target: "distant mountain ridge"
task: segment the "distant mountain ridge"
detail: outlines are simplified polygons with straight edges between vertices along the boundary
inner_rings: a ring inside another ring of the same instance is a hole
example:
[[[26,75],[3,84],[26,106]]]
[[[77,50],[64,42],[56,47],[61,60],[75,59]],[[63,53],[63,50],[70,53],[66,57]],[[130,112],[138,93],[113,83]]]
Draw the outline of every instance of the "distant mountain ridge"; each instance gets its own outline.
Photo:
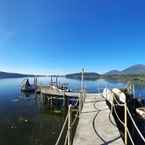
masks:
[[[25,74],[15,73],[6,72],[0,71],[0,78],[14,78],[27,77],[33,77],[34,75]]]
[[[138,65],[134,65],[122,70],[123,71],[116,70],[112,70],[104,74],[95,73],[89,72],[85,72],[84,75],[84,79],[87,79],[85,80],[90,79],[90,80],[93,79],[104,78],[108,78],[108,77],[113,79],[115,77],[120,78],[125,77],[122,75],[124,75],[129,78],[129,76],[132,77],[135,75],[135,76],[138,75],[138,76],[141,75],[145,75],[145,65],[143,64],[136,64]],[[74,74],[69,74],[65,75],[66,78],[77,79],[81,79],[81,73],[72,73]]]
[[[113,74],[117,75],[120,75],[121,73],[121,71],[117,70],[112,70],[104,74],[107,75],[115,75]]]
[[[91,79],[95,79],[101,76],[100,75],[100,74],[92,72],[85,72],[84,74],[84,78],[85,80],[89,79],[87,80]],[[75,79],[81,79],[81,75],[83,74],[79,73],[71,73],[73,74],[69,74],[65,75],[66,78]]]
[[[127,68],[121,71],[117,70],[112,70],[104,74],[105,75],[145,75],[145,65],[143,64],[136,64],[138,65],[134,65]]]
[[[145,75],[145,65],[143,64],[136,64],[138,65],[134,65],[127,68],[121,71],[117,70],[112,70],[104,74],[101,74],[93,72],[85,72],[84,75],[84,79],[96,79],[103,76],[108,76],[119,75],[117,76],[121,75],[119,76],[124,75]],[[34,77],[34,75],[28,74],[13,73],[0,71],[0,78],[13,78],[28,77]],[[66,74],[65,77],[75,79],[81,79],[81,73],[75,73],[71,74]]]

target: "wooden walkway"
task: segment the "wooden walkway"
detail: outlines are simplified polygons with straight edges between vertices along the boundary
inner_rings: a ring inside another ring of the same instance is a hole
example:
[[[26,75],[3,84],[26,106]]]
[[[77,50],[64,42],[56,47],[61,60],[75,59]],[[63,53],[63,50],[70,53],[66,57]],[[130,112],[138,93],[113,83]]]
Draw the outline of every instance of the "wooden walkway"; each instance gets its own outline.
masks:
[[[124,143],[121,137],[120,138],[120,134],[113,117],[111,113],[110,115],[110,110],[106,104],[105,100],[104,99],[101,94],[87,94],[82,111],[80,115],[80,117],[79,122],[77,127],[75,136],[73,141],[73,145],[124,145]]]

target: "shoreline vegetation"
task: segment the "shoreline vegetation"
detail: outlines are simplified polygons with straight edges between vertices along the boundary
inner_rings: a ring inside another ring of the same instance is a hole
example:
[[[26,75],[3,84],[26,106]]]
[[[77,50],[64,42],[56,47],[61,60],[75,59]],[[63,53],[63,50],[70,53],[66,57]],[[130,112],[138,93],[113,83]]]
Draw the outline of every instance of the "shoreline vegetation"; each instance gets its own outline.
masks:
[[[98,79],[113,80],[125,82],[132,81],[139,81],[145,83],[145,65],[143,64],[138,64],[129,67],[121,71],[119,70],[112,70],[103,74],[101,74],[94,72],[84,72],[84,80],[94,80],[94,81]],[[68,74],[64,75],[41,75],[25,74],[16,73],[2,72],[1,70],[0,74],[0,78],[14,78],[31,77],[64,77],[66,78],[80,80],[82,75],[81,72],[77,73]]]
[[[100,75],[97,73],[84,73],[84,80],[94,80],[94,81],[99,79],[112,80],[127,82],[130,81],[136,81],[145,82],[145,74],[141,75],[138,74],[134,75],[129,75],[125,74],[119,75]],[[80,80],[81,78],[81,73],[76,73],[72,74],[67,74],[65,77],[69,79],[73,79]]]
[[[9,78],[18,78],[31,77],[37,77],[35,76],[39,77],[43,77],[46,75],[40,75],[26,74],[15,73],[5,72],[0,72],[0,79]]]
[[[103,74],[100,74],[92,72],[89,73],[87,72],[84,73],[84,79],[89,80],[105,79],[106,80],[113,80],[126,82],[131,81],[136,81],[145,82],[145,65],[143,64],[135,64],[137,65],[133,65],[125,69],[121,70],[112,70]],[[66,78],[75,79],[81,79],[81,73],[74,73],[72,74],[68,74],[67,73]]]

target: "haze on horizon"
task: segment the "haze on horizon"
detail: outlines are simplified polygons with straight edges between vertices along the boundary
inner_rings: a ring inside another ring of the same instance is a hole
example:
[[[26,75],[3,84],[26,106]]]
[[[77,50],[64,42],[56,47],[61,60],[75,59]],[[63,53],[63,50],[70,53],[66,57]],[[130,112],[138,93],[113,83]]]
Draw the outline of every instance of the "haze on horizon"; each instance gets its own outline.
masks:
[[[129,0],[128,1],[124,0],[100,0],[102,1],[91,0],[27,0],[23,1],[17,0],[2,0],[0,3],[0,71],[41,74],[63,74],[80,71],[83,66],[88,71],[102,73],[114,69],[118,69],[120,70],[134,64],[145,64],[145,10],[144,8],[145,4],[144,0],[135,1]]]

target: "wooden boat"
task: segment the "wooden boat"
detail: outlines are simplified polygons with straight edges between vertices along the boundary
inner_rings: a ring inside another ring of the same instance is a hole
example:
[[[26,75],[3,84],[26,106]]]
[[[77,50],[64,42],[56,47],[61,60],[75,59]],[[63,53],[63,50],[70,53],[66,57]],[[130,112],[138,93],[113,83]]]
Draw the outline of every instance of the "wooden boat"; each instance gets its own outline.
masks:
[[[139,107],[141,108],[136,108],[136,113],[144,119],[145,119],[145,107]]]
[[[23,81],[21,89],[22,92],[31,92],[29,93],[35,92],[36,88],[37,89],[36,85],[33,84],[33,85],[29,83],[29,80],[27,79]]]

